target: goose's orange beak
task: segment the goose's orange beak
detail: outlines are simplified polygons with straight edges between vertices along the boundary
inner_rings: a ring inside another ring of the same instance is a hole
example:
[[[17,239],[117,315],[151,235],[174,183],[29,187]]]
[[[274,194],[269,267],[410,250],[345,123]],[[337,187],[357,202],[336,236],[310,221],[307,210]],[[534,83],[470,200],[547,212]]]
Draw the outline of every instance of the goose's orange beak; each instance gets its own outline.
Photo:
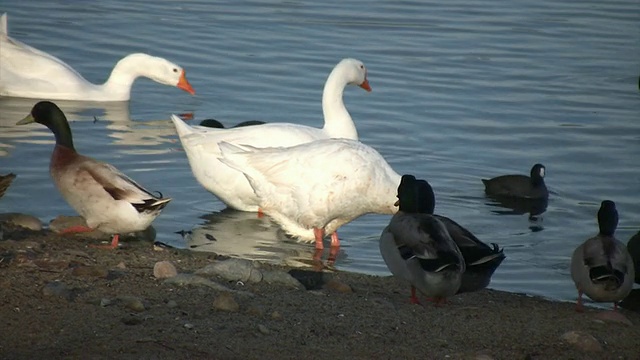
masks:
[[[359,86],[368,92],[371,92],[372,90],[369,83],[367,79],[365,78],[364,82],[361,84]]]
[[[195,91],[191,85],[186,78],[186,72],[183,70],[180,77],[177,87],[193,95],[195,94]]]

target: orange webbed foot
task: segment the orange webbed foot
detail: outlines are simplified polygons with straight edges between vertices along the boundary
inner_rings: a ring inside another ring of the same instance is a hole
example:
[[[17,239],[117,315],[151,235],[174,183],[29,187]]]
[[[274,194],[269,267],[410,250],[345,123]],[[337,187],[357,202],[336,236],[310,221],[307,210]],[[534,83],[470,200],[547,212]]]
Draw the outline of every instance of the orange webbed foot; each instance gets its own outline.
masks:
[[[107,249],[114,250],[112,249],[117,249],[119,244],[119,235],[117,234],[113,236],[112,241],[109,245],[88,245],[91,247],[96,248]]]

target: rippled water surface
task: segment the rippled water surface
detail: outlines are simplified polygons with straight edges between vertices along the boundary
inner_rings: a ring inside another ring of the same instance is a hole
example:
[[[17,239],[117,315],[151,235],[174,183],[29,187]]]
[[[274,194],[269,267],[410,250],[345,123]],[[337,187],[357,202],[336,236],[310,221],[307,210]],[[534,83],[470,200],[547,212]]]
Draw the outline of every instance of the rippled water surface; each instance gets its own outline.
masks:
[[[62,58],[92,82],[104,82],[116,61],[131,52],[145,52],[172,60],[185,68],[197,96],[144,79],[135,82],[130,104],[60,103],[69,118],[79,152],[112,163],[150,189],[157,189],[174,199],[154,224],[158,240],[173,245],[295,264],[308,262],[313,246],[289,242],[272,223],[255,215],[224,211],[224,205],[195,182],[168,114],[192,112],[197,120],[213,116],[228,125],[251,119],[292,122],[320,127],[322,123],[321,92],[327,74],[342,57],[356,57],[367,64],[372,93],[350,86],[344,97],[362,140],[377,149],[399,173],[411,173],[429,180],[437,193],[437,212],[455,219],[485,241],[503,245],[507,258],[494,276],[491,287],[570,301],[576,296],[569,274],[569,259],[574,246],[597,231],[595,214],[602,198],[616,200],[621,217],[618,237],[625,242],[640,228],[640,96],[637,83],[640,70],[640,4],[636,0],[559,2],[546,0],[466,1],[175,1],[142,2],[110,0],[90,3],[4,0],[0,10],[9,14],[9,33],[17,39]],[[0,98],[0,173],[13,172],[19,176],[0,203],[0,211],[28,212],[47,221],[60,214],[73,214],[51,183],[47,169],[54,138],[43,126],[16,127],[12,125],[27,114],[34,101]],[[532,224],[526,214],[516,214],[485,199],[480,178],[509,173],[527,173],[535,161],[547,165],[547,184],[553,193],[543,218]],[[374,274],[389,274],[379,254],[377,240],[390,216],[367,215],[341,228],[342,247],[337,268]],[[193,231],[185,238],[175,232]]]

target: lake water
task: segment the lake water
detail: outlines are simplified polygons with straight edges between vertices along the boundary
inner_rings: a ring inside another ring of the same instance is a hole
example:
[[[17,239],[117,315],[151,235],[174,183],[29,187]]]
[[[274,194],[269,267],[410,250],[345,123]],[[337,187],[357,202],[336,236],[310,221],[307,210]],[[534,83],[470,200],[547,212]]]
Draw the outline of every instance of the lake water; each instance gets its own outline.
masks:
[[[595,215],[602,199],[616,200],[620,214],[619,238],[626,242],[640,227],[640,94],[637,87],[640,70],[640,4],[637,0],[560,2],[547,0],[421,1],[174,1],[139,2],[112,0],[82,4],[76,2],[3,0],[0,11],[9,12],[9,30],[12,37],[62,58],[92,82],[103,82],[118,59],[131,52],[145,52],[170,59],[184,67],[197,95],[193,97],[179,90],[144,79],[135,82],[130,103],[108,104],[60,103],[71,121],[77,149],[82,153],[112,163],[150,189],[158,190],[174,199],[154,224],[158,240],[176,247],[189,247],[188,241],[210,243],[194,248],[294,264],[307,262],[313,247],[289,242],[267,219],[257,219],[254,214],[221,212],[225,206],[195,181],[168,114],[192,112],[198,121],[211,116],[228,125],[251,119],[292,122],[321,127],[321,93],[327,74],[342,57],[356,57],[368,66],[371,94],[350,86],[344,99],[356,123],[362,141],[376,148],[399,173],[411,173],[429,180],[436,192],[438,213],[449,216],[486,241],[503,245],[507,258],[493,277],[492,288],[571,301],[577,296],[569,275],[570,255],[577,244],[597,232]],[[74,214],[52,185],[47,169],[54,138],[44,126],[14,126],[32,107],[34,100],[0,99],[0,173],[14,172],[19,176],[0,203],[0,212],[17,211],[32,214],[47,222],[59,214]],[[527,173],[536,161],[547,165],[547,184],[553,193],[542,219],[532,224],[526,215],[511,214],[484,198],[481,178],[510,173]],[[366,215],[339,230],[343,245],[336,266],[340,269],[373,274],[389,274],[379,254],[377,239],[390,216]],[[185,239],[176,231],[193,231]]]

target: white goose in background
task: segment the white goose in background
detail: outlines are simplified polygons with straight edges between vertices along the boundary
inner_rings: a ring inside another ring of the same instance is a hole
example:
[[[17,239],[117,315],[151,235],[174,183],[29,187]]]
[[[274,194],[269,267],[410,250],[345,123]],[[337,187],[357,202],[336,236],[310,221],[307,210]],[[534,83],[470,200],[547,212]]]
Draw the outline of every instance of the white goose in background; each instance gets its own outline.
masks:
[[[67,64],[58,58],[9,37],[7,26],[7,13],[0,15],[0,96],[45,99],[54,100],[97,101],[126,101],[130,99],[131,87],[137,77],[143,76],[162,84],[175,86],[193,95],[195,92],[186,78],[184,70],[179,66],[165,59],[141,53],[131,54],[120,60],[114,67],[108,80],[102,85],[92,84]]]
[[[367,213],[394,214],[397,210],[395,205],[397,188],[400,182],[400,175],[396,173],[376,150],[356,140],[344,139],[325,139],[286,148],[256,148],[248,146],[238,146],[224,142],[220,143],[222,154],[221,161],[245,174],[258,200],[258,204],[263,212],[268,215],[290,235],[304,241],[315,241],[316,249],[323,250],[322,238],[326,235],[331,235],[332,253],[340,244],[336,231],[341,226]]]
[[[325,123],[323,129],[290,123],[269,123],[260,125],[222,129],[188,125],[175,115],[171,116],[195,177],[204,188],[215,195],[229,207],[244,211],[258,211],[258,198],[242,173],[223,164],[218,160],[221,154],[218,143],[222,141],[258,147],[287,147],[322,139],[335,138],[358,139],[357,131],[352,119],[343,102],[344,88],[348,85],[357,85],[368,91],[371,91],[367,78],[367,70],[362,62],[355,59],[347,58],[338,63],[328,77],[324,87],[322,105]]]

